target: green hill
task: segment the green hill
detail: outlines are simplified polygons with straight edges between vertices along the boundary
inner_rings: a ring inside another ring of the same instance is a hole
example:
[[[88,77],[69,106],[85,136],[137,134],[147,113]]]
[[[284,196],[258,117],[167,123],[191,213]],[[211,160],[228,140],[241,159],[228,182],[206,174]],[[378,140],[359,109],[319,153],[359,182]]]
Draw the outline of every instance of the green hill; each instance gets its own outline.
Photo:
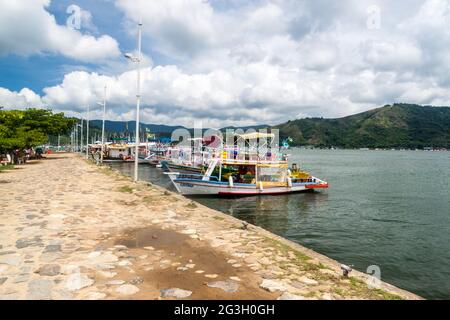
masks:
[[[274,127],[280,130],[280,137],[292,137],[294,145],[311,145],[319,147],[329,147],[360,148],[364,147],[375,148],[388,148],[397,147],[410,148],[439,147],[450,148],[450,107],[436,107],[405,104],[394,104],[375,109],[358,114],[338,119],[308,118],[291,121]]]

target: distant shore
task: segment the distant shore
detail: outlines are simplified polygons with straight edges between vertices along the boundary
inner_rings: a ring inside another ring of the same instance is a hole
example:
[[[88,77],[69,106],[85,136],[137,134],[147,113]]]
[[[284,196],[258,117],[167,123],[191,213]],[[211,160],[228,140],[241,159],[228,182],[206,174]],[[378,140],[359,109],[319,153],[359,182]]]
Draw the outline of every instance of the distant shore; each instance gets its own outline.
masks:
[[[366,283],[367,275],[353,270],[348,278],[343,277],[338,262],[260,228],[206,207],[162,188],[145,182],[133,183],[128,177],[104,167],[98,167],[73,154],[57,154],[0,173],[0,191],[5,199],[0,217],[0,298],[7,299],[328,299],[421,299],[418,296],[382,282],[379,289],[369,289]]]

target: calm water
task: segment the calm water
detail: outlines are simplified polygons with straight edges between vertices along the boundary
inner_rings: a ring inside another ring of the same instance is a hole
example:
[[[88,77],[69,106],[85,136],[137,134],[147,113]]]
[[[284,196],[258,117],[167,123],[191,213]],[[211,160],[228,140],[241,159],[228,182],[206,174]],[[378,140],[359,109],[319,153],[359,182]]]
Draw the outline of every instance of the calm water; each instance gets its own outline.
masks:
[[[291,162],[297,162],[304,169],[329,182],[331,188],[324,192],[274,196],[253,197],[232,199],[194,198],[198,202],[262,227],[346,264],[353,264],[359,271],[365,271],[369,265],[378,265],[381,269],[381,276],[383,280],[427,298],[450,299],[450,152],[314,150],[291,150]],[[168,178],[158,169],[147,166],[140,166],[140,178],[174,190]],[[132,174],[133,164],[113,164],[126,174]]]

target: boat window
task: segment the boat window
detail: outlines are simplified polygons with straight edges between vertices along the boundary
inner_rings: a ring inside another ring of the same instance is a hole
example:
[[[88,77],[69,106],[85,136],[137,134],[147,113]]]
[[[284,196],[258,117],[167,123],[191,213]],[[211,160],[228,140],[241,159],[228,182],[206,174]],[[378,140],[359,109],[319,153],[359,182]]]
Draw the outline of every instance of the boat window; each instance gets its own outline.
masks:
[[[253,184],[256,183],[255,178],[255,165],[224,165],[222,168],[222,180],[227,182],[230,176],[231,176],[236,184],[237,183]]]
[[[265,182],[270,182],[285,183],[287,180],[287,171],[285,168],[279,167],[265,167],[261,166],[263,167],[258,167],[258,181]]]

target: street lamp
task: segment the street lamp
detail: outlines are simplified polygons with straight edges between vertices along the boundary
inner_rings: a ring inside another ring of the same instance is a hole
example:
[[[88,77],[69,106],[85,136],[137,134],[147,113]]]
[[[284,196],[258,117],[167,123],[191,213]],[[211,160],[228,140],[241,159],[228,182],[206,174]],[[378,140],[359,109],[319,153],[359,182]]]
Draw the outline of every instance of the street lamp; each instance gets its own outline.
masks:
[[[83,151],[84,136],[83,131],[84,133],[83,124],[83,117],[81,117],[81,124],[80,128],[81,132],[80,143],[80,155]]]
[[[86,120],[87,124],[86,141],[86,158],[88,161],[89,157],[89,127],[90,107],[88,103],[87,107],[87,111]]]
[[[76,123],[75,130],[75,151],[77,154],[78,150],[78,129],[79,125],[78,122],[78,118]]]
[[[140,118],[139,120],[140,108],[140,97],[141,99],[140,90],[140,76],[141,54],[141,48],[142,26],[142,20],[138,24],[138,56],[136,57],[130,53],[126,53],[124,56],[128,59],[134,63],[137,63],[137,93],[136,98],[137,96],[136,111],[136,121],[135,154],[134,180],[136,183],[138,180],[138,172],[139,150],[139,126]]]
[[[106,91],[107,87],[105,84],[104,91],[104,96],[103,103],[99,102],[97,102],[98,105],[103,106],[102,125],[102,141],[101,156],[100,163],[103,164],[104,145],[105,143],[104,139],[105,131],[105,119],[106,101]]]

